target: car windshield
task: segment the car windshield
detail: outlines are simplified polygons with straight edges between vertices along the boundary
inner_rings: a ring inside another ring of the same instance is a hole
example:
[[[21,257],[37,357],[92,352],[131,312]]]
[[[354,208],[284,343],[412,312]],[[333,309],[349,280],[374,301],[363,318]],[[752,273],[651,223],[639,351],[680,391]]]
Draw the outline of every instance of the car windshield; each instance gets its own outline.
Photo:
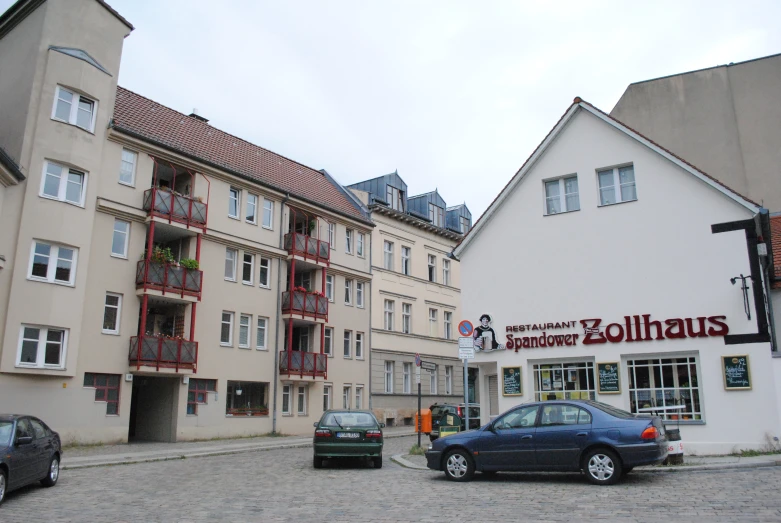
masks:
[[[636,419],[637,416],[629,412],[612,406],[601,402],[594,401],[590,401],[588,404],[605,412],[615,417],[623,419]]]
[[[375,420],[370,414],[350,412],[336,412],[332,413],[328,413],[321,424],[325,426],[356,427],[376,427],[377,425]]]
[[[13,424],[11,421],[0,421],[0,447],[7,446],[9,445],[12,432],[12,428]]]

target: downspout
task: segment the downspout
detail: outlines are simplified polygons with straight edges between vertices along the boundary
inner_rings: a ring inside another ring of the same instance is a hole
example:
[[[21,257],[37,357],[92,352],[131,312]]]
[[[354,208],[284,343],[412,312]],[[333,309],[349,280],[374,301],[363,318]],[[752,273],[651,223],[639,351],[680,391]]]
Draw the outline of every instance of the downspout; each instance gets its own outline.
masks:
[[[278,275],[276,315],[277,335],[275,344],[274,369],[273,403],[272,418],[272,433],[276,433],[277,419],[277,404],[279,373],[279,336],[283,329],[280,329],[279,324],[281,314],[280,309],[281,285],[281,277],[282,259],[279,258],[277,271]],[[280,206],[280,219],[279,223],[280,235],[279,245],[284,249],[284,237],[283,228],[284,208],[287,201],[289,201],[289,193],[286,194]]]
[[[369,239],[369,263],[370,283],[370,287],[368,295],[369,299],[368,307],[369,317],[368,342],[369,352],[369,378],[368,382],[369,396],[369,410],[373,410],[373,392],[372,383],[373,357],[372,334],[372,306],[373,284],[372,255],[372,231],[370,230],[368,235]],[[371,221],[371,212],[368,212],[369,218]]]
[[[769,318],[769,326],[771,337],[771,354],[774,356],[779,356],[777,343],[775,319],[773,309],[771,289],[771,272],[774,262],[772,258],[766,256],[764,262],[764,268],[763,272],[764,280],[764,288]],[[762,208],[759,213],[760,215],[760,224],[761,234],[769,252],[775,257],[776,253],[772,252],[772,244],[769,217],[769,213],[767,209]],[[781,257],[781,252],[777,254]]]

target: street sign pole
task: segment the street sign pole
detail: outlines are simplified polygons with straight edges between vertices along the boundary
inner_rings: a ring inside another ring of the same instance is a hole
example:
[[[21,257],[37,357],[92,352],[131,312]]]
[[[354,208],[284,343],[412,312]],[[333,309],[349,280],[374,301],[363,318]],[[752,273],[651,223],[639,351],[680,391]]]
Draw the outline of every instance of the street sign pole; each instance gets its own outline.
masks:
[[[469,430],[470,427],[469,422],[469,413],[468,388],[468,359],[463,359],[464,369],[464,383],[465,413],[465,430]]]
[[[417,443],[419,449],[421,445],[422,414],[422,403],[421,388],[420,371],[421,359],[419,353],[416,353],[415,357],[416,371],[416,377],[418,393],[418,402],[417,431]]]
[[[469,407],[468,384],[468,360],[475,358],[474,347],[474,341],[469,335],[465,336],[459,337],[459,358],[462,359],[464,367],[463,371],[464,377],[464,401],[466,414],[465,415],[465,430],[469,430]],[[462,325],[469,322],[462,322]]]

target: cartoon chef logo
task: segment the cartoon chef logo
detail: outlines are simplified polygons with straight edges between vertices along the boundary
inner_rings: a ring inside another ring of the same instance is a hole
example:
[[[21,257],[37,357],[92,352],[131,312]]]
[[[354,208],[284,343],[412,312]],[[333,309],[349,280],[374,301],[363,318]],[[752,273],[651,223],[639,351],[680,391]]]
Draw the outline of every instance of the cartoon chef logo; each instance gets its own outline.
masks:
[[[490,351],[504,349],[504,345],[498,343],[496,335],[490,324],[492,321],[490,314],[484,314],[480,316],[480,325],[475,328],[473,332],[474,344],[475,351]]]

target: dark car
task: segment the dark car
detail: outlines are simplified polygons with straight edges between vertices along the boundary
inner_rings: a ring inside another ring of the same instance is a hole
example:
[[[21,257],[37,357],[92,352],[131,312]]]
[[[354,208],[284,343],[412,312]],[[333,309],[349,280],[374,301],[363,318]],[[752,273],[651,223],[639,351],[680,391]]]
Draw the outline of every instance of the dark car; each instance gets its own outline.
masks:
[[[448,414],[460,416],[461,422],[460,431],[466,430],[466,411],[464,403],[456,404],[435,404],[429,406],[432,417],[432,431],[428,433],[429,437],[432,442],[439,437],[439,427],[443,417]],[[475,429],[481,427],[480,418],[480,406],[476,403],[469,403],[469,429]]]
[[[0,415],[0,504],[4,499],[6,494],[10,491],[38,481],[45,487],[54,486],[58,481],[61,455],[61,444],[59,435],[38,418],[24,415]]]
[[[444,471],[447,478],[454,481],[466,481],[471,479],[476,471],[489,474],[501,471],[584,471],[589,481],[595,484],[608,485],[614,483],[637,466],[661,463],[667,456],[667,437],[659,417],[635,415],[602,403],[593,401],[548,401],[518,405],[479,430],[450,435],[433,442],[426,453],[427,465],[431,469]]]
[[[372,460],[375,468],[382,468],[383,431],[384,423],[379,423],[371,411],[351,410],[329,410],[324,413],[319,422],[314,423],[315,430],[313,443],[314,451],[313,464],[314,468],[321,468],[324,460],[336,458],[368,458]]]

